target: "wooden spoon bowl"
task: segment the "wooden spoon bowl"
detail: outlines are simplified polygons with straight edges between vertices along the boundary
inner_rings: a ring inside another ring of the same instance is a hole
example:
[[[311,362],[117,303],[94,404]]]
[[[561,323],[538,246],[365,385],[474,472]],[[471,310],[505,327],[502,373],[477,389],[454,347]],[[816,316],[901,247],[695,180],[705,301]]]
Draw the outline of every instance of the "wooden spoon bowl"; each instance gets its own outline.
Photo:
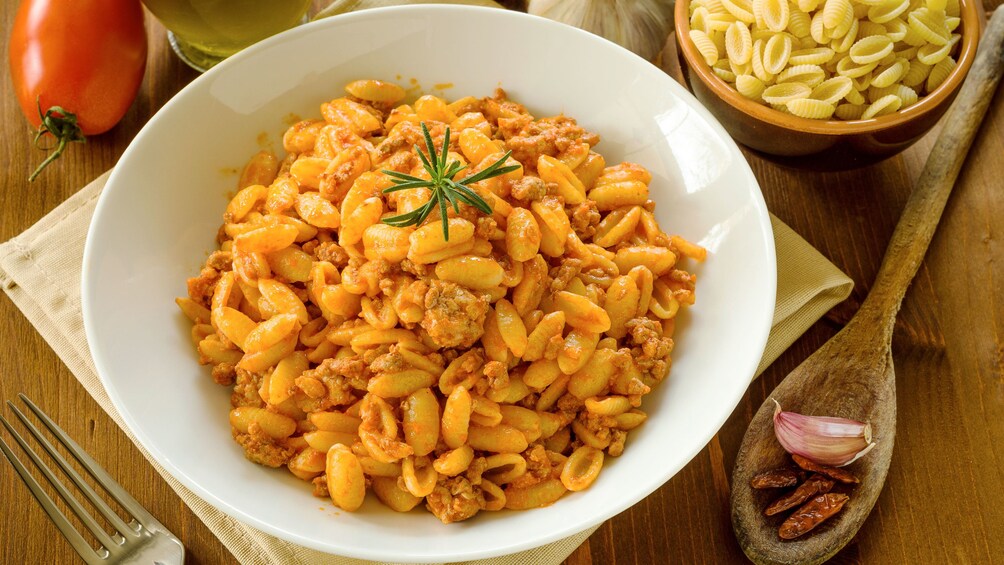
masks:
[[[749,425],[738,454],[732,477],[731,504],[733,529],[745,554],[757,564],[818,564],[833,556],[856,534],[876,502],[889,469],[895,440],[896,408],[895,376],[891,351],[892,332],[901,301],[926,252],[955,181],[1004,70],[1004,6],[998,7],[989,23],[971,71],[909,199],[894,232],[873,288],[858,313],[843,330],[796,368],[771,394],[786,410],[809,415],[842,417],[870,423],[876,445],[868,454],[847,468],[861,479],[841,512],[804,536],[788,542],[778,536],[779,517],[768,518],[762,514],[774,493],[754,493],[749,484],[755,474],[784,466],[789,458],[775,437],[772,417],[776,404],[768,397]]]
[[[739,452],[734,472],[731,504],[733,526],[738,540],[749,558],[757,563],[779,563],[792,564],[819,563],[831,557],[852,538],[873,507],[882,489],[890,465],[896,430],[896,396],[894,367],[887,336],[878,335],[875,329],[882,322],[859,314],[844,329],[790,373],[771,395],[786,410],[809,415],[841,417],[870,423],[876,444],[868,454],[846,468],[862,481],[849,492],[850,498],[839,515],[820,526],[813,532],[794,541],[783,540],[777,535],[783,516],[765,517],[762,512],[779,493],[775,490],[755,490],[749,487],[750,479],[760,472],[791,465],[791,459],[775,438],[772,421],[775,405],[771,398],[763,403],[751,422]],[[891,326],[884,330],[891,334]]]

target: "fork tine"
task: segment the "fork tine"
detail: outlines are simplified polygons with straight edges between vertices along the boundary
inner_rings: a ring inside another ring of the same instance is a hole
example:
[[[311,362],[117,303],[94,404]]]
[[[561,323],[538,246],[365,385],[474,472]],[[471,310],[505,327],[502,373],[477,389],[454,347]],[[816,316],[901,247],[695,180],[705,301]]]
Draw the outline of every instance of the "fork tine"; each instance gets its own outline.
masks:
[[[81,521],[110,553],[121,551],[119,547],[83,508],[54,475],[45,463],[41,461],[24,440],[2,415],[0,421],[20,446]],[[63,534],[83,558],[88,559],[77,544],[80,543],[87,548],[89,554],[98,555],[68,521],[65,515],[57,508],[52,500],[9,449],[4,441],[4,453],[15,467],[21,477]]]
[[[19,397],[50,431],[77,460],[112,497],[115,501],[125,509],[142,525],[148,528],[153,524],[160,525],[160,523],[95,461],[70,437],[23,393],[19,393]]]
[[[0,436],[0,449],[29,489],[32,494],[38,501],[45,512],[78,554],[89,563],[98,555],[87,541],[73,527],[62,511],[58,508],[49,496],[21,462],[13,453],[7,443]]]
[[[55,449],[52,445],[41,433],[38,429],[14,404],[9,401],[7,403],[10,408],[35,439],[49,455],[95,507],[113,526],[122,536],[138,536],[136,529],[127,525],[77,472]]]

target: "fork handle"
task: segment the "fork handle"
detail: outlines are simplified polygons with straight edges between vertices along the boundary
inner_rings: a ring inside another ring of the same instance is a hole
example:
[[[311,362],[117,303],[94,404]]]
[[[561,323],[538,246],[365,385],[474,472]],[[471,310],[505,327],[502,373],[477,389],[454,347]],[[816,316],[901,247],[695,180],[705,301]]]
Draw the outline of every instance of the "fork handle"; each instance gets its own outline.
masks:
[[[938,137],[892,236],[875,282],[857,317],[870,319],[860,325],[872,331],[881,327],[881,336],[885,343],[890,343],[895,319],[908,287],[918,270],[927,250],[969,149],[982,123],[1004,69],[1004,6],[999,6],[994,12],[980,42],[976,59],[953,105],[944,120],[944,126]]]

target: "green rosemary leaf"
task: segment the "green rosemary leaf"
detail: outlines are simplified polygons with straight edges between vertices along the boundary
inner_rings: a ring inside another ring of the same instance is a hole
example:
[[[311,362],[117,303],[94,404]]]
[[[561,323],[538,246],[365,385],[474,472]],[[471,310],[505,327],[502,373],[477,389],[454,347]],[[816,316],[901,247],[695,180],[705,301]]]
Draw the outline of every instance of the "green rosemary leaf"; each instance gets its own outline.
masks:
[[[430,181],[419,180],[421,181],[416,181],[402,182],[391,187],[384,189],[382,193],[389,193],[408,189],[426,187],[432,187],[435,185]]]
[[[443,193],[446,198],[452,206],[454,210],[457,214],[460,214],[460,211],[458,203],[456,199],[456,192],[449,190],[444,190]]]
[[[446,175],[445,173],[445,178],[449,179],[453,179],[459,172],[467,168],[467,165],[463,165],[458,161],[452,161],[449,166]]]
[[[492,210],[489,204],[481,196],[465,185],[453,182],[453,187],[457,192],[457,194],[465,197],[469,200],[468,204],[474,206],[484,213],[490,215],[492,214]]]
[[[447,162],[449,149],[450,133],[450,128],[447,126],[444,133],[442,148],[439,157],[439,171],[447,171]]]
[[[420,226],[430,217],[433,211],[438,210],[445,240],[449,240],[448,219],[448,210],[451,205],[457,215],[461,212],[459,204],[462,202],[475,208],[482,213],[491,215],[493,211],[490,204],[467,184],[476,182],[508,173],[519,169],[520,165],[503,166],[512,153],[507,152],[502,158],[483,170],[459,181],[455,181],[454,177],[469,167],[460,162],[449,160],[449,146],[451,138],[451,131],[449,127],[445,127],[441,149],[437,152],[433,139],[426,124],[422,121],[421,126],[426,147],[424,149],[417,144],[413,146],[429,176],[428,180],[409,174],[387,170],[382,171],[393,179],[393,186],[383,190],[384,193],[422,187],[431,189],[430,199],[420,207],[407,213],[384,218],[383,222],[397,227]]]
[[[420,123],[421,127],[426,144],[429,158],[434,162],[436,162],[436,149],[431,135],[424,121]],[[432,170],[437,168],[430,165],[427,166],[432,174]]]
[[[442,222],[442,226],[444,238],[444,241],[449,241],[449,232],[448,230],[449,226],[447,209],[446,200],[440,197],[439,201],[440,217]]]
[[[520,165],[514,165],[503,167],[502,166],[510,156],[511,152],[507,151],[505,155],[493,164],[479,172],[463,179],[459,182],[465,185],[469,184],[504,174],[518,169]]]
[[[419,178],[412,175],[391,170],[384,169],[380,171],[385,174],[394,178],[396,183],[398,180],[405,181],[409,181],[419,179]]]
[[[424,154],[419,146],[415,143],[414,148],[422,162],[424,167],[430,174],[433,180],[435,180],[437,171],[430,161],[430,159]],[[435,153],[431,153],[431,158],[435,161]]]
[[[458,191],[453,196],[466,204],[476,208],[484,213],[484,210],[478,202],[472,199],[467,195],[463,193]]]

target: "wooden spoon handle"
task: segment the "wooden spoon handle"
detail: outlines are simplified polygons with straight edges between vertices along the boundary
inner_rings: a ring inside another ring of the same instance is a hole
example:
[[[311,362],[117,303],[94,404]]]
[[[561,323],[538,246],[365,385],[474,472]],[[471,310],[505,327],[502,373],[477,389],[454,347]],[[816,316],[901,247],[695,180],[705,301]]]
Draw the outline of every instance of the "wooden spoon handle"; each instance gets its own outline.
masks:
[[[934,146],[893,234],[874,285],[857,318],[869,318],[862,325],[871,331],[881,327],[881,335],[886,343],[890,342],[895,318],[910,282],[917,272],[932,238],[954,184],[1004,71],[1004,6],[1000,6],[995,11],[980,42],[976,59],[953,105],[944,121],[944,126]]]

